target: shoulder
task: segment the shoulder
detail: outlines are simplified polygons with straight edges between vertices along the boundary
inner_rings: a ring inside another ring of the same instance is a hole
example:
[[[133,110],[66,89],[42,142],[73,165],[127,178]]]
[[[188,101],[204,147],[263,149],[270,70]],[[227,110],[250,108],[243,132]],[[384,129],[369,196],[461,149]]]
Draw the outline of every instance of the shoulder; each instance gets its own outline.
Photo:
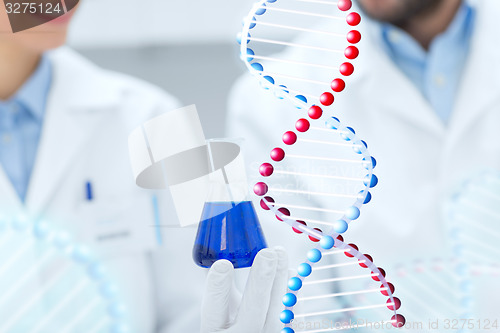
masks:
[[[118,107],[120,113],[126,117],[134,118],[138,121],[148,119],[158,114],[178,108],[180,104],[175,97],[156,86],[143,80],[124,74],[101,68],[71,49],[64,47],[48,53],[54,67],[54,81],[53,88],[59,92],[63,91],[71,95],[72,99],[82,107],[99,108],[109,104]],[[70,96],[64,96],[67,100]]]

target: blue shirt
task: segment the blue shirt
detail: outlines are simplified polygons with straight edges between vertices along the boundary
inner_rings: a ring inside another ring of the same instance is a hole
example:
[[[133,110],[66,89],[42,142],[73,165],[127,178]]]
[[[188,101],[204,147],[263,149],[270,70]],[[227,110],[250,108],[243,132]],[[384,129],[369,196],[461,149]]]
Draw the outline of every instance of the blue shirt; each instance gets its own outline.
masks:
[[[383,40],[389,55],[394,62],[419,90],[443,122],[446,124],[452,112],[463,68],[466,62],[475,19],[474,9],[465,0],[453,20],[446,30],[435,38],[427,51],[405,31],[388,24],[382,26]]]
[[[41,132],[46,106],[47,99],[52,79],[52,67],[49,59],[44,56],[33,74],[23,85],[13,97],[6,101],[0,100],[0,162],[6,174],[10,180],[20,199],[24,202],[35,160]]]

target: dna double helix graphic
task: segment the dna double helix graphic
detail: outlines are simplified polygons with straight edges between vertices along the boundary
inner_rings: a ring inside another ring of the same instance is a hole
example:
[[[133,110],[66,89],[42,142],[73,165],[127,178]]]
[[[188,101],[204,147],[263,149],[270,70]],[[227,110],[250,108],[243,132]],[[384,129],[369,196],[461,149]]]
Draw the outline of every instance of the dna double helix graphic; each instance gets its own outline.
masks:
[[[460,277],[461,283],[460,287],[463,297],[459,303],[463,309],[460,319],[472,319],[474,324],[461,330],[471,332],[483,329],[498,330],[498,320],[495,309],[499,307],[497,281],[500,274],[500,265],[498,243],[500,239],[500,232],[497,231],[500,218],[498,211],[500,200],[500,171],[491,169],[484,169],[471,174],[453,190],[447,203],[444,214],[453,257],[456,264],[456,274]]]
[[[395,287],[385,279],[385,271],[374,264],[374,258],[360,251],[357,245],[344,241],[343,235],[348,229],[350,223],[358,219],[362,206],[370,202],[372,196],[369,190],[379,183],[373,172],[377,162],[369,153],[367,143],[360,139],[353,128],[349,127],[333,116],[334,102],[348,86],[348,78],[355,73],[354,63],[359,54],[358,44],[362,38],[356,27],[361,23],[361,16],[352,9],[352,0],[261,0],[255,4],[244,21],[243,29],[239,37],[241,57],[250,73],[256,78],[262,87],[275,94],[277,98],[285,99],[298,109],[295,127],[284,133],[281,144],[272,148],[269,160],[262,163],[258,169],[262,179],[254,185],[254,193],[261,198],[260,205],[262,209],[272,212],[278,220],[291,226],[294,232],[306,235],[315,246],[306,255],[304,262],[299,265],[296,276],[289,280],[288,291],[283,298],[284,309],[280,318],[284,326],[281,333],[306,332],[318,332],[377,327],[363,319],[384,310],[380,316],[375,316],[378,325],[405,326],[405,317],[398,313],[402,302],[394,295]]]
[[[69,333],[83,332],[87,333],[116,332],[128,332],[128,327],[124,307],[120,300],[118,290],[108,277],[103,265],[92,256],[86,248],[73,242],[66,233],[52,228],[43,221],[32,221],[20,216],[12,219],[0,218],[0,331],[7,333],[50,333],[54,332]]]

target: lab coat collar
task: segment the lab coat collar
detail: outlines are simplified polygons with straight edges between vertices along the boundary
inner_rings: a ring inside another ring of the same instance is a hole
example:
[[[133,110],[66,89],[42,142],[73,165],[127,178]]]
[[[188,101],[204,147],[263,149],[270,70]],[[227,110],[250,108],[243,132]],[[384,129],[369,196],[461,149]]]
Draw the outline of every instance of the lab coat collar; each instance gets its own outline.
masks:
[[[356,75],[353,79],[353,83],[359,86],[358,91],[371,91],[377,102],[377,111],[384,112],[393,113],[395,117],[405,119],[416,126],[418,126],[435,135],[439,136],[443,135],[445,129],[444,125],[425,98],[399,68],[394,63],[389,57],[384,47],[380,24],[366,18],[360,29],[362,36],[366,36],[360,43],[361,54],[358,60],[359,64],[355,66],[357,71]]]
[[[109,84],[110,76],[104,75],[103,71],[68,49],[61,49],[50,54],[54,70],[53,84],[47,102],[47,109],[36,159],[27,195],[25,208],[29,215],[39,216],[43,213],[57,189],[64,181],[70,165],[75,162],[77,156],[81,153],[86,142],[93,137],[93,133],[103,121],[105,116],[110,114],[110,110],[116,109],[123,92],[114,84]]]
[[[500,3],[493,1],[470,1],[469,3],[476,8],[476,23],[471,41],[469,56],[462,77],[463,79],[455,100],[455,106],[448,125],[444,125],[430,105],[407,78],[392,61],[382,47],[380,28],[378,23],[365,19],[361,31],[363,35],[369,37],[362,40],[360,47],[366,54],[361,53],[357,73],[353,81],[363,87],[362,91],[372,91],[378,102],[380,112],[389,112],[400,118],[406,119],[415,126],[419,126],[436,135],[443,136],[447,131],[449,140],[457,139],[470,123],[495,106],[498,98],[498,87],[500,83],[500,48],[492,44],[496,39],[496,30],[491,28],[497,25],[498,18],[496,14],[500,11]]]
[[[67,47],[63,47],[47,53],[54,65],[54,84],[58,86],[52,90],[57,90],[59,95],[63,97],[58,103],[64,102],[67,111],[82,110],[89,111],[109,108],[111,106],[118,105],[124,91],[118,82],[110,82],[111,77],[103,74],[107,71],[100,68],[72,50]]]

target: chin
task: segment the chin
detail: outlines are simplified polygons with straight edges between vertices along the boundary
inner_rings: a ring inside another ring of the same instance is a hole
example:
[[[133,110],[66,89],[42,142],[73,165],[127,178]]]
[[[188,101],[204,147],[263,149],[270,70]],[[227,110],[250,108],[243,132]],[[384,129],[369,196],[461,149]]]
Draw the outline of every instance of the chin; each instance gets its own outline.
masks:
[[[48,30],[44,31],[38,30],[36,32],[31,29],[24,32],[17,33],[12,35],[14,43],[26,50],[37,53],[42,53],[49,50],[57,48],[65,44],[67,36],[67,32],[66,29],[60,30]]]
[[[403,2],[407,0],[357,0],[358,3],[363,12],[370,17],[379,21],[390,22],[395,20],[399,18],[404,15],[405,7],[406,7]]]

